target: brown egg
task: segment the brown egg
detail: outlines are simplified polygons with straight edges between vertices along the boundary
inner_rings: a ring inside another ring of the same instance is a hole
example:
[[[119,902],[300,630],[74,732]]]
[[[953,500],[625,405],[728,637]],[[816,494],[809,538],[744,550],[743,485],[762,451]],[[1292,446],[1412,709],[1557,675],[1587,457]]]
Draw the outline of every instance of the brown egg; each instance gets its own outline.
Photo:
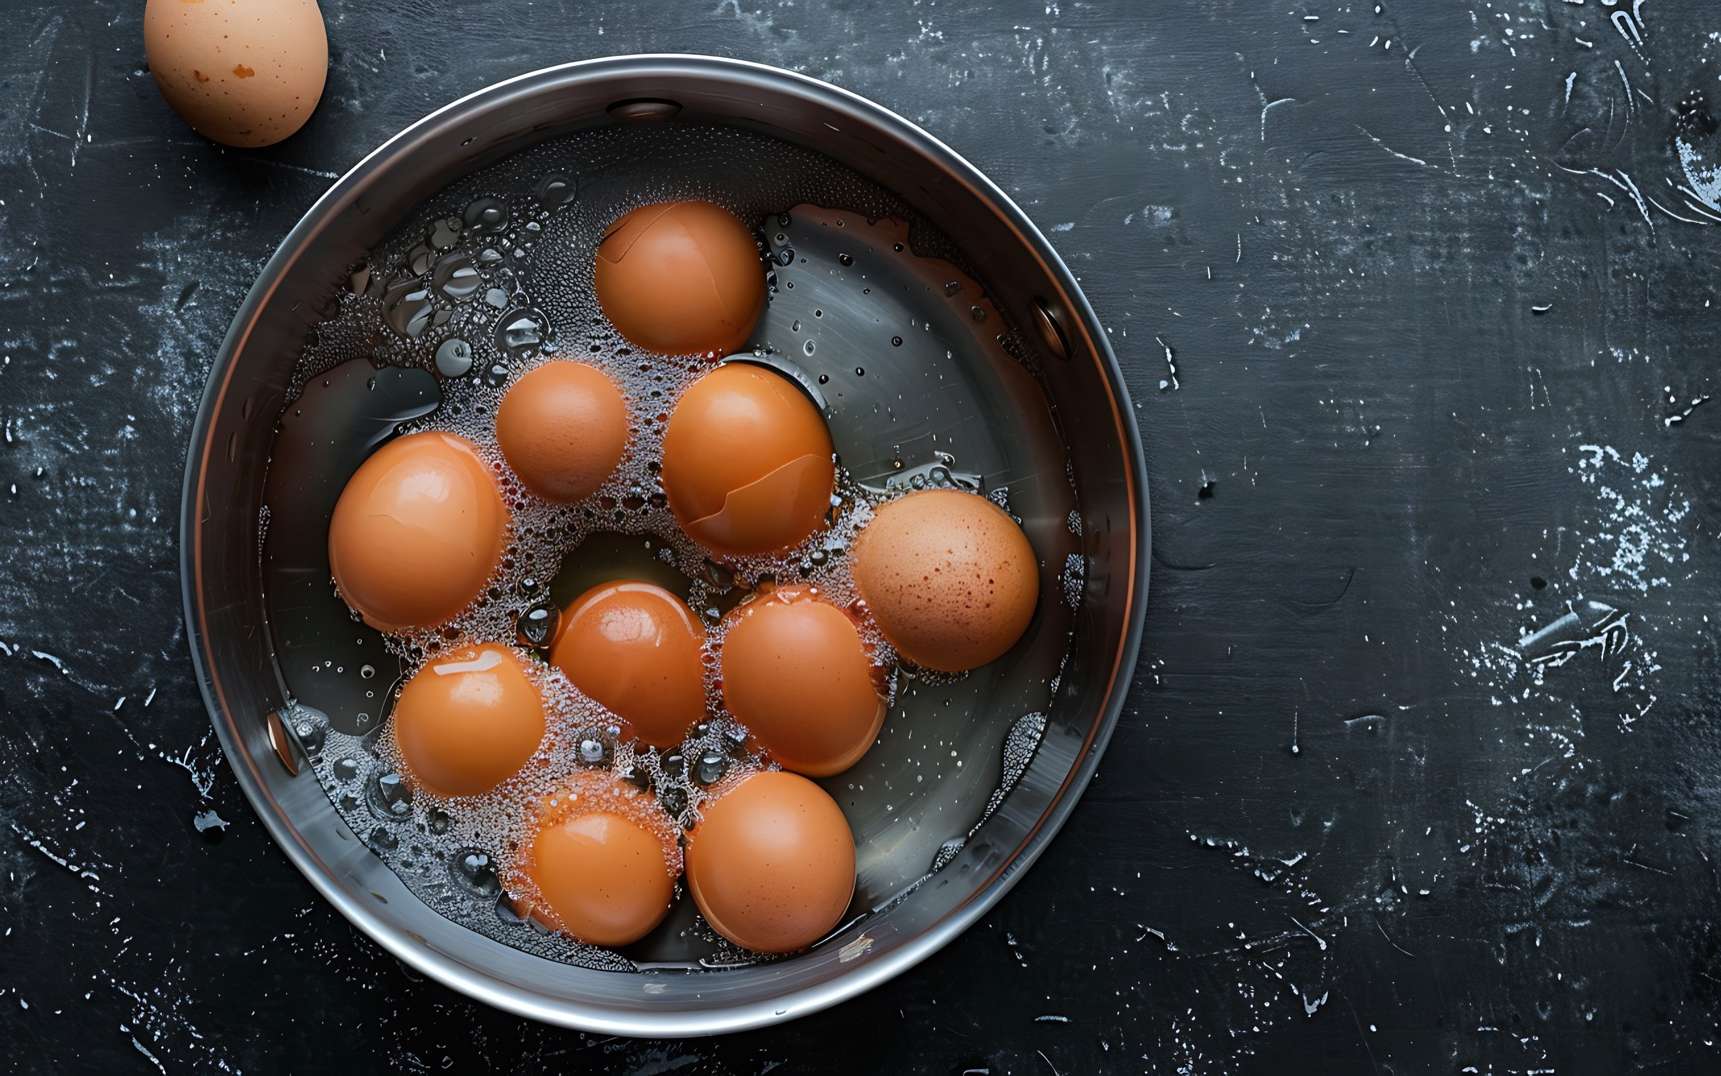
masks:
[[[744,346],[765,305],[765,272],[754,238],[740,220],[724,209],[699,201],[680,201],[639,207],[613,223],[597,249],[594,284],[603,311],[625,338],[645,350],[668,355],[731,353]]]
[[[873,744],[885,718],[887,702],[880,690],[881,674],[849,615],[818,596],[811,587],[783,587],[743,604],[731,613],[731,623],[721,647],[722,692],[729,712],[750,729],[783,767],[809,776],[825,777],[849,769]]]
[[[144,41],[149,67],[167,103],[197,132],[217,142],[236,147],[261,147],[281,141],[302,127],[320,100],[328,69],[328,42],[322,15],[315,0],[148,0],[143,15]]]
[[[853,835],[839,805],[815,783],[782,770],[754,774],[703,808],[702,818],[688,836],[687,873],[689,888],[702,915],[719,934],[744,948],[767,953],[787,953],[807,947],[831,931],[846,913],[853,895],[856,872]]]
[[[492,468],[479,458],[472,443],[456,435],[431,431],[401,437],[380,447],[350,478],[334,509],[329,528],[329,560],[341,596],[376,629],[393,632],[433,627],[455,616],[481,592],[497,566],[506,542],[509,520]]]
[[[470,796],[487,792],[519,771],[538,749],[546,729],[543,697],[511,650],[495,644],[463,647],[431,659],[406,682],[392,712],[392,729],[396,744],[411,779],[439,797]]]
[[[608,772],[577,773],[568,784],[539,803],[531,823],[532,840],[520,866],[520,876],[530,883],[524,911],[546,924],[588,944],[611,947],[626,945],[648,934],[667,914],[680,864],[674,826],[653,799]]]
[[[835,481],[831,436],[813,403],[785,376],[751,364],[733,363],[718,367],[691,385],[676,404],[665,430],[661,478],[669,505],[686,534],[720,555],[756,555],[782,552],[823,527]]]
[[[608,479],[622,457],[628,440],[629,418],[626,400],[613,380],[593,366],[569,361],[553,361],[530,371],[508,390],[496,414],[498,444],[509,464],[532,491],[551,501],[572,502],[586,498]]]
[[[1006,513],[982,496],[953,490],[926,490],[886,503],[863,529],[854,547],[854,580],[879,630],[904,658],[920,666],[943,672],[965,671],[993,661],[1011,648],[1025,632],[1037,604],[1039,581],[1035,554],[1022,531]]]
[[[705,718],[706,710],[702,659],[704,628],[680,598],[661,587],[641,581],[616,581],[591,588],[565,610],[551,659],[582,692],[622,719],[638,739],[652,746],[669,747],[681,743],[690,727]]]

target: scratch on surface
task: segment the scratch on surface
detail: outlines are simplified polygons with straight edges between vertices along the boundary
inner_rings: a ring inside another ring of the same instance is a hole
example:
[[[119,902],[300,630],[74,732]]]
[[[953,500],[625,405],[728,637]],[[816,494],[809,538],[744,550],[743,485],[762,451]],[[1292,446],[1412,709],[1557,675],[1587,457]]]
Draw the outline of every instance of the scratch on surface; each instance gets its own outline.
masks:
[[[1266,143],[1266,126],[1269,111],[1276,107],[1284,104],[1297,102],[1294,97],[1284,97],[1264,103],[1260,113],[1260,124],[1261,142]]]
[[[1425,168],[1432,168],[1428,161],[1411,155],[1405,154],[1393,149],[1366,128],[1359,124],[1355,124],[1356,128],[1378,147],[1393,157],[1412,163]]]

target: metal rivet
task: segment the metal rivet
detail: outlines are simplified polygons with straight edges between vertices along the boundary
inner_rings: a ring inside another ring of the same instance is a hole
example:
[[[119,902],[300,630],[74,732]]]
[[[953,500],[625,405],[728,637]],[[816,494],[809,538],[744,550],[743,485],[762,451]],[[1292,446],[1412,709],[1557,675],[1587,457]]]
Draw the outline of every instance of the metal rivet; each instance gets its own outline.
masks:
[[[617,120],[631,122],[661,122],[674,118],[681,110],[682,106],[676,102],[659,99],[646,99],[642,98],[619,101],[611,104],[607,109],[608,115]]]
[[[298,776],[300,765],[297,750],[278,712],[270,711],[266,718],[266,727],[270,743],[277,757],[290,776]]]
[[[1043,341],[1051,352],[1060,360],[1069,360],[1069,350],[1068,339],[1062,324],[1062,317],[1059,311],[1045,300],[1036,298],[1034,304],[1037,325]]]

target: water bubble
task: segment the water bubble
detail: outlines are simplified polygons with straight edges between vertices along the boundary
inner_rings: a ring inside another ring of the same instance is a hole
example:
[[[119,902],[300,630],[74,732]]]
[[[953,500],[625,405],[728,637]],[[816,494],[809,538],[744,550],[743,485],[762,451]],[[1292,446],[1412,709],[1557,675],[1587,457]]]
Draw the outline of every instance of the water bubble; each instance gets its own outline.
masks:
[[[496,309],[503,309],[509,304],[509,295],[507,291],[501,288],[492,287],[485,292],[484,299],[486,304]]]
[[[553,604],[542,603],[533,606],[525,611],[516,621],[516,635],[522,645],[535,649],[547,648],[555,637],[559,621],[559,612]]]
[[[364,295],[369,287],[373,277],[373,268],[367,263],[362,263],[353,270],[349,277],[349,290],[355,295]]]
[[[977,322],[984,322],[987,317],[987,312],[983,306],[975,305],[970,307],[970,314],[973,321]]]
[[[401,335],[410,339],[417,339],[431,325],[434,314],[430,291],[414,279],[406,278],[390,285],[384,295],[385,318],[392,329]]]
[[[819,374],[817,379],[819,384],[829,384],[829,374]]]
[[[494,266],[500,264],[503,260],[503,255],[496,249],[487,247],[481,250],[478,255],[479,264],[485,266]]]
[[[476,199],[467,206],[463,214],[465,225],[476,234],[494,233],[505,227],[509,219],[509,214],[505,203],[495,197],[484,196]]]
[[[542,314],[532,310],[517,308],[506,313],[498,320],[496,334],[496,347],[513,357],[528,357],[541,348],[548,334],[547,321]]]
[[[853,265],[854,258],[849,253],[839,253],[838,258],[839,263],[845,267]]]
[[[421,276],[429,271],[435,260],[436,251],[426,243],[419,243],[408,254],[407,264],[412,274]]]
[[[376,675],[376,671],[375,667],[369,664],[363,664],[359,669],[359,673],[362,679],[371,679]]]
[[[863,367],[856,366],[855,371],[856,377],[865,377],[865,371]]]
[[[454,302],[462,302],[476,293],[482,284],[482,279],[470,256],[460,250],[445,255],[437,264],[432,279],[433,286],[444,296]]]
[[[535,186],[535,194],[539,202],[545,209],[554,210],[572,203],[577,196],[577,189],[573,180],[563,174],[555,173],[543,177]]]
[[[509,377],[509,369],[506,365],[499,363],[493,363],[486,370],[483,377],[484,382],[491,387],[499,388],[505,384]]]
[[[695,778],[700,784],[709,786],[722,779],[727,769],[728,761],[724,755],[715,751],[706,751],[699,757],[695,769]]]
[[[903,343],[903,338],[900,336],[893,336],[891,339],[891,345],[894,347],[901,347]]]
[[[471,371],[474,363],[474,355],[472,347],[467,341],[459,338],[451,338],[440,344],[435,354],[435,365],[439,373],[446,377],[452,378],[464,376]]]
[[[803,345],[803,350],[806,355],[810,356],[814,354],[816,350],[816,343],[811,339],[807,339]]]
[[[397,850],[399,846],[399,838],[387,828],[379,825],[373,829],[369,837],[370,846],[377,851],[390,852]]]
[[[663,757],[660,764],[663,774],[672,779],[679,779],[685,774],[687,767],[687,761],[684,755],[678,752],[673,752]]]
[[[782,266],[789,266],[794,263],[796,255],[792,247],[783,247],[777,253],[775,257],[778,264]]]
[[[439,836],[448,833],[454,824],[452,818],[444,809],[432,807],[427,813],[427,829],[430,834]]]
[[[503,892],[493,859],[487,852],[476,848],[463,848],[456,851],[451,858],[449,870],[452,878],[459,887],[474,898],[486,900],[496,900]]]
[[[371,782],[367,792],[367,798],[372,809],[384,818],[404,818],[410,815],[413,796],[412,788],[398,772],[388,771],[380,774]]]
[[[579,756],[582,762],[595,765],[605,761],[607,754],[607,748],[603,742],[597,739],[588,737],[582,740],[578,746]]]
[[[953,280],[946,283],[943,287],[944,294],[948,297],[952,297],[958,294],[962,289],[962,285],[960,281]]]
[[[429,244],[436,250],[445,251],[451,249],[457,241],[461,230],[461,222],[457,219],[450,217],[438,220],[434,226],[429,238]]]
[[[336,779],[345,782],[354,780],[359,776],[361,769],[360,763],[355,759],[351,758],[343,758],[338,760],[333,764],[332,771]]]

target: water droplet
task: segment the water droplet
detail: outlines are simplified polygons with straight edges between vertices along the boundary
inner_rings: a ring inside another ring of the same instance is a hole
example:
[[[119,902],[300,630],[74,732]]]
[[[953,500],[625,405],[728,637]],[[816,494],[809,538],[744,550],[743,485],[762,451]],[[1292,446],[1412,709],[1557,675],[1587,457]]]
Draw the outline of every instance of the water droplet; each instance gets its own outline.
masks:
[[[446,377],[452,378],[464,376],[471,371],[474,363],[473,349],[467,341],[457,338],[451,338],[440,344],[435,354],[435,364],[439,373]]]
[[[508,305],[509,297],[507,291],[501,288],[490,288],[485,293],[484,299],[487,305],[497,309],[503,309]]]
[[[829,384],[829,374],[819,374],[817,379],[819,384]]]
[[[505,384],[509,377],[509,369],[506,365],[499,363],[494,363],[487,368],[483,377],[484,382],[491,387],[499,388]]]
[[[434,262],[436,251],[426,243],[420,243],[409,252],[407,264],[412,274],[417,275],[422,275],[428,272]]]
[[[816,350],[816,346],[815,341],[808,339],[803,343],[803,350],[806,355],[810,356],[814,354]]]
[[[362,679],[372,679],[376,674],[376,670],[374,666],[367,664],[363,664],[359,669],[359,673]]]
[[[856,376],[865,376],[865,371],[863,367],[858,367],[858,365],[855,369]]]
[[[438,220],[434,226],[429,238],[429,243],[435,250],[444,251],[451,249],[457,241],[461,230],[461,222],[454,218],[450,217]]]
[[[794,263],[796,256],[795,251],[790,247],[783,247],[777,253],[775,257],[778,264],[782,266],[789,266]]]
[[[543,315],[531,310],[516,309],[504,314],[497,323],[496,347],[513,357],[526,357],[532,355],[543,345],[548,334],[547,322]]]
[[[461,302],[469,298],[479,290],[483,282],[478,270],[465,252],[455,251],[446,255],[438,262],[433,275],[433,286],[444,296],[454,302]]]
[[[726,771],[728,762],[724,755],[715,751],[706,751],[699,757],[695,771],[695,778],[700,784],[709,786],[722,779]]]
[[[495,900],[501,895],[502,889],[492,857],[484,850],[473,848],[465,848],[455,851],[450,862],[450,875],[458,886],[474,898],[485,900]]]
[[[901,347],[903,343],[903,338],[900,336],[893,336],[891,339],[891,343],[893,347]]]
[[[546,648],[554,640],[559,620],[559,612],[553,604],[543,603],[530,608],[518,618],[516,626],[517,636],[522,645],[536,649]]]
[[[404,818],[410,815],[413,796],[412,788],[398,772],[388,771],[379,774],[370,784],[367,795],[371,808],[383,818]]]
[[[410,339],[417,339],[431,325],[434,312],[430,291],[414,279],[408,278],[391,284],[384,296],[385,318],[390,326],[399,334]]]
[[[852,256],[846,253],[839,253],[838,258],[839,263],[845,267],[854,265]]]
[[[541,205],[546,209],[554,210],[572,203],[577,196],[577,189],[573,180],[563,174],[552,174],[544,177],[536,184],[535,193]]]
[[[476,199],[466,207],[463,217],[466,226],[476,234],[484,234],[496,232],[506,226],[509,216],[505,203],[495,197],[485,196]]]
[[[478,257],[479,264],[486,266],[494,266],[500,264],[503,260],[503,255],[497,250],[493,248],[485,248],[479,252]]]

